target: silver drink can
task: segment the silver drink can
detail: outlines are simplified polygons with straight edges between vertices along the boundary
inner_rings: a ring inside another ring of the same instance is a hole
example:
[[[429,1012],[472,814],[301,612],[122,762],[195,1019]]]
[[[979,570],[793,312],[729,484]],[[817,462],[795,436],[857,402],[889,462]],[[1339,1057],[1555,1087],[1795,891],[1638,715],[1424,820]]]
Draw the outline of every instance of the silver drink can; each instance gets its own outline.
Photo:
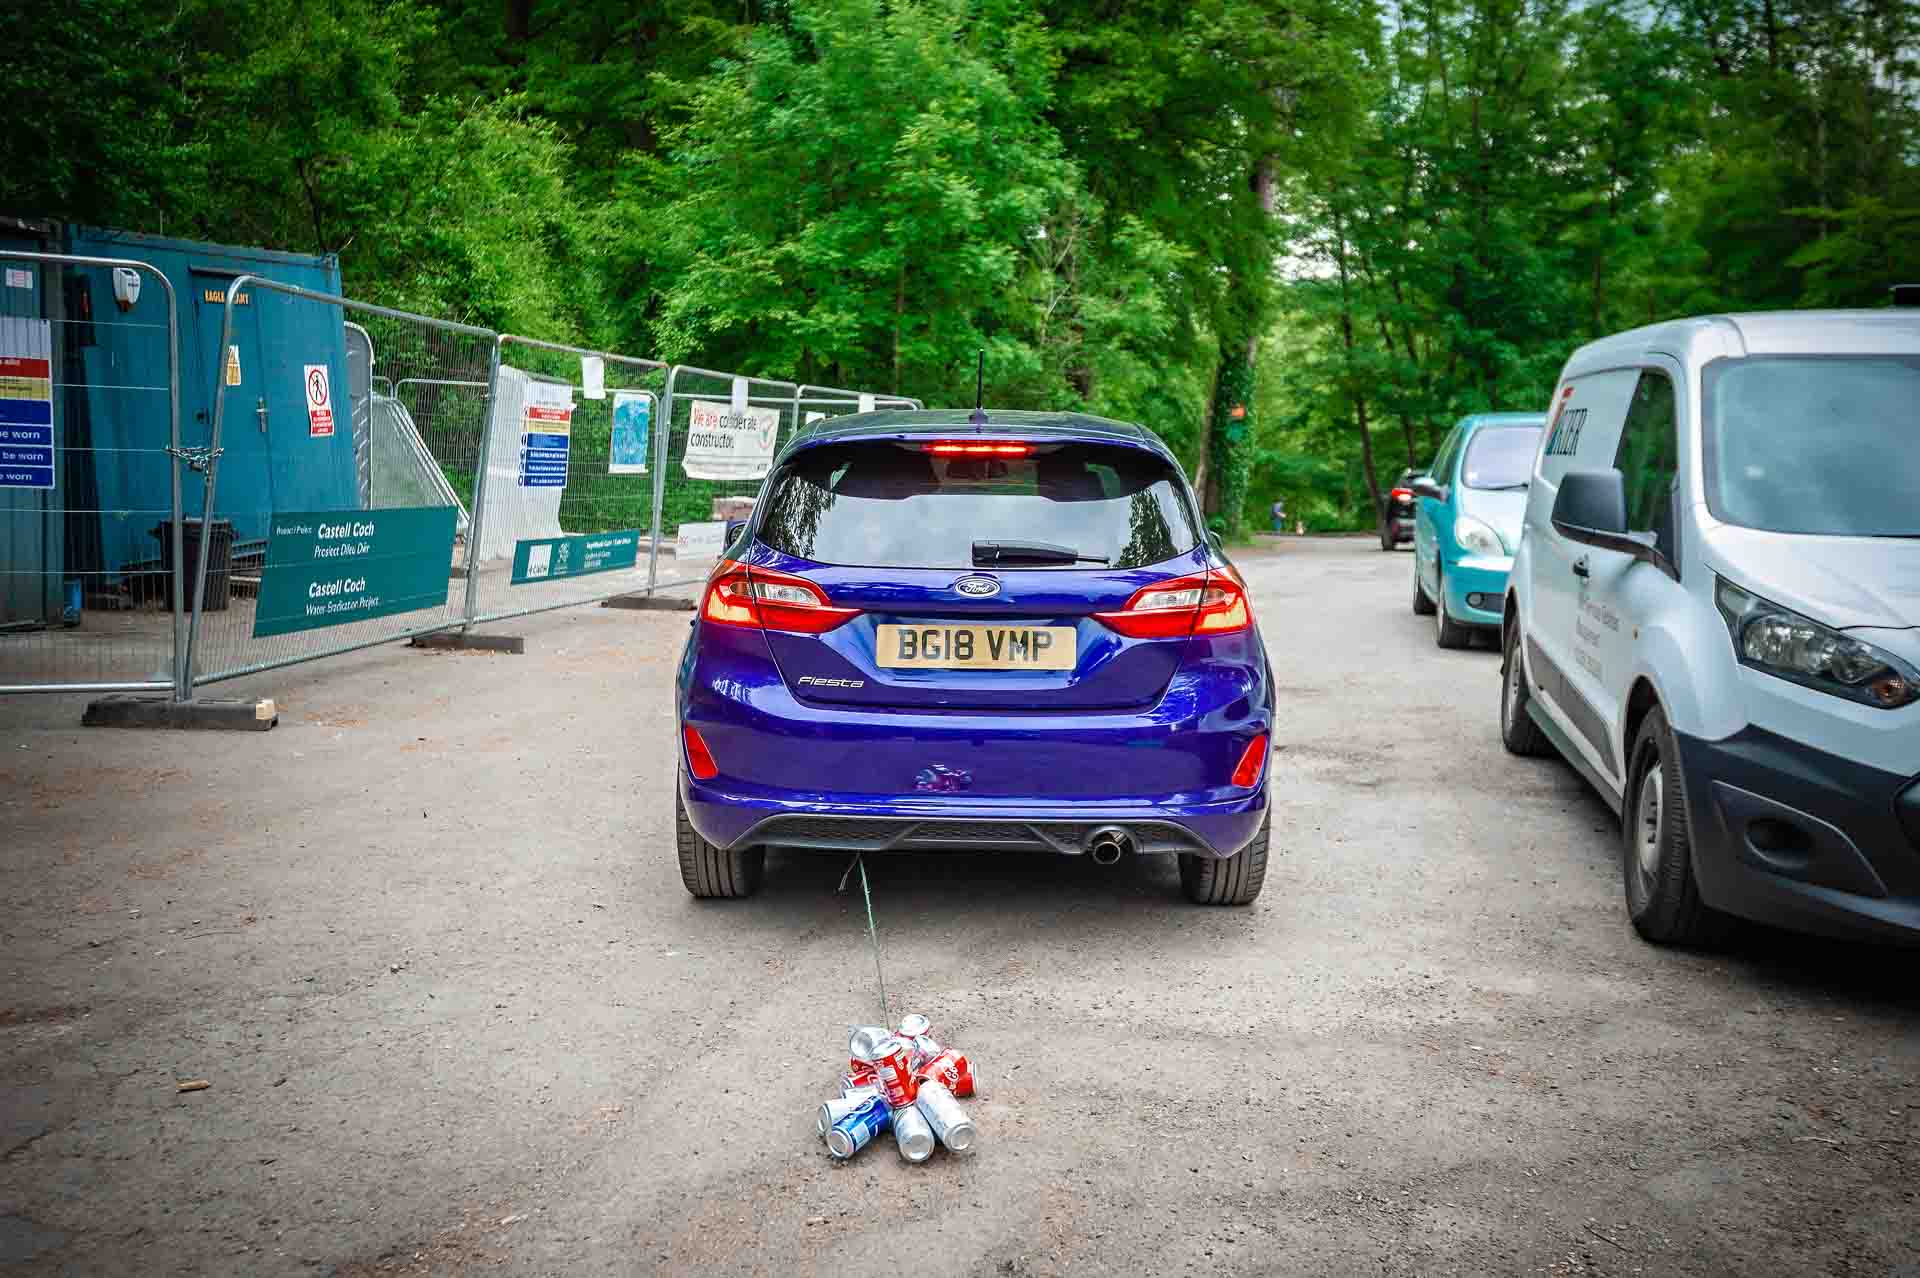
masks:
[[[876,1083],[857,1084],[851,1081],[850,1077],[843,1077],[841,1090],[843,1099],[865,1099],[880,1094],[880,1089]]]
[[[900,1022],[899,1035],[910,1040],[930,1033],[931,1027],[930,1019],[923,1014],[913,1013],[904,1016]]]
[[[892,1032],[882,1026],[854,1027],[849,1033],[849,1057],[853,1060],[871,1062],[876,1059],[880,1045],[892,1036]]]
[[[916,1105],[908,1105],[892,1110],[892,1125],[899,1151],[907,1161],[914,1163],[925,1162],[930,1156],[935,1146],[935,1133],[926,1117]]]
[[[935,1081],[921,1080],[914,1107],[925,1119],[942,1144],[955,1153],[963,1153],[973,1145],[976,1133],[974,1124],[946,1087]],[[895,1124],[898,1131],[899,1116],[896,1111]]]
[[[824,1138],[828,1130],[842,1118],[864,1106],[876,1091],[868,1088],[869,1095],[849,1096],[829,1100],[821,1104],[818,1111],[816,1124],[817,1134]]]
[[[939,1056],[945,1049],[928,1034],[923,1034],[908,1039],[912,1067],[917,1070],[927,1062]]]

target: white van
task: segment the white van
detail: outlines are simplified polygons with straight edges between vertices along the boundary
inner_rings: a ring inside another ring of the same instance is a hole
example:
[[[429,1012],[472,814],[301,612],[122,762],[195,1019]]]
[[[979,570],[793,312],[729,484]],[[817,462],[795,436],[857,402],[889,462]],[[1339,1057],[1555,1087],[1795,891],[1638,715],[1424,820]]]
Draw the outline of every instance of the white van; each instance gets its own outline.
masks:
[[[1642,328],[1581,347],[1563,369],[1533,469],[1524,524],[1504,606],[1501,731],[1511,753],[1538,755],[1555,746],[1622,816],[1627,912],[1640,934],[1656,943],[1711,944],[1735,915],[1828,934],[1920,941],[1920,310],[1717,315]]]

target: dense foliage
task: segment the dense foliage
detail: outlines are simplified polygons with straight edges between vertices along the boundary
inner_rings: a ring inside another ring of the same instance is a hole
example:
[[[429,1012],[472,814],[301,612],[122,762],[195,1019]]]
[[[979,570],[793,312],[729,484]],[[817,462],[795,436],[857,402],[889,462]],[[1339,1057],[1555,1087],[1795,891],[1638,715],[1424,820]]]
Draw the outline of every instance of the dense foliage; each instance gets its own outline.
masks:
[[[1183,453],[1224,527],[1281,495],[1320,527],[1369,525],[1381,490],[1464,410],[1537,406],[1573,344],[1650,319],[1720,308],[1883,303],[1888,283],[1920,276],[1920,144],[1914,83],[1920,0],[1674,0],[1661,7],[1565,0],[922,0],[182,0],[161,10],[128,0],[0,12],[0,65],[11,87],[0,156],[10,180],[3,211],[339,255],[355,295],[516,331],[745,371],[964,401],[977,349],[988,351],[991,403],[1012,407],[1083,407],[1152,424]]]

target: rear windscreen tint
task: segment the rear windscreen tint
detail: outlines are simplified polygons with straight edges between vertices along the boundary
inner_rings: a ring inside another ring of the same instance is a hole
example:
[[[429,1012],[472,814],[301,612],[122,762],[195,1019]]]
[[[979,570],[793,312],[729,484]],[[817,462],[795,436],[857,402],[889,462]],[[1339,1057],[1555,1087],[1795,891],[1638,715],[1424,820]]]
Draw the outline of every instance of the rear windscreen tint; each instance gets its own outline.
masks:
[[[933,456],[916,444],[866,441],[808,449],[782,468],[770,487],[758,534],[761,541],[786,554],[831,565],[964,569],[974,567],[972,548],[975,541],[1027,541],[1063,546],[1117,568],[1158,563],[1195,548],[1200,537],[1176,474],[1166,462],[1135,448],[1084,444],[1038,445],[1031,456],[1006,459]]]

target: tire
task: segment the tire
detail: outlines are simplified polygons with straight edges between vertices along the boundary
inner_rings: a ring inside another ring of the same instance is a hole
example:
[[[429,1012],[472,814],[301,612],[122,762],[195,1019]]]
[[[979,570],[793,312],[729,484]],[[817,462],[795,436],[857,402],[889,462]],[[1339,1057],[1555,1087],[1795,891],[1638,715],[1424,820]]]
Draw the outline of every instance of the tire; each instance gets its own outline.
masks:
[[[1671,730],[1662,709],[1656,705],[1646,713],[1631,752],[1626,797],[1622,812],[1623,874],[1628,917],[1641,937],[1654,944],[1710,949],[1724,942],[1732,930],[1733,919],[1703,903],[1694,872],[1689,818],[1682,765]]]
[[[760,888],[764,873],[765,848],[761,847],[742,849],[721,849],[703,839],[690,823],[682,801],[676,793],[675,806],[677,852],[684,885],[689,893],[696,898],[743,898],[755,894]]]
[[[1182,888],[1187,898],[1198,905],[1244,906],[1255,900],[1262,890],[1269,857],[1271,826],[1270,810],[1253,840],[1237,853],[1224,859],[1200,854],[1181,854],[1179,859]]]
[[[1397,542],[1391,522],[1382,525],[1380,533],[1381,551],[1390,552],[1396,548]]]
[[[1413,564],[1413,575],[1412,612],[1418,616],[1432,616],[1436,609],[1433,602],[1426,594],[1420,581],[1417,546],[1416,546]]]
[[[1436,560],[1436,598],[1431,603],[1431,609],[1436,619],[1435,637],[1437,646],[1443,649],[1455,650],[1468,648],[1472,646],[1473,631],[1470,626],[1454,622],[1447,611],[1446,599],[1441,567]]]
[[[1546,757],[1555,753],[1552,744],[1528,712],[1531,695],[1520,650],[1520,627],[1517,619],[1506,630],[1503,649],[1500,725],[1503,744],[1509,753],[1524,757]]]

